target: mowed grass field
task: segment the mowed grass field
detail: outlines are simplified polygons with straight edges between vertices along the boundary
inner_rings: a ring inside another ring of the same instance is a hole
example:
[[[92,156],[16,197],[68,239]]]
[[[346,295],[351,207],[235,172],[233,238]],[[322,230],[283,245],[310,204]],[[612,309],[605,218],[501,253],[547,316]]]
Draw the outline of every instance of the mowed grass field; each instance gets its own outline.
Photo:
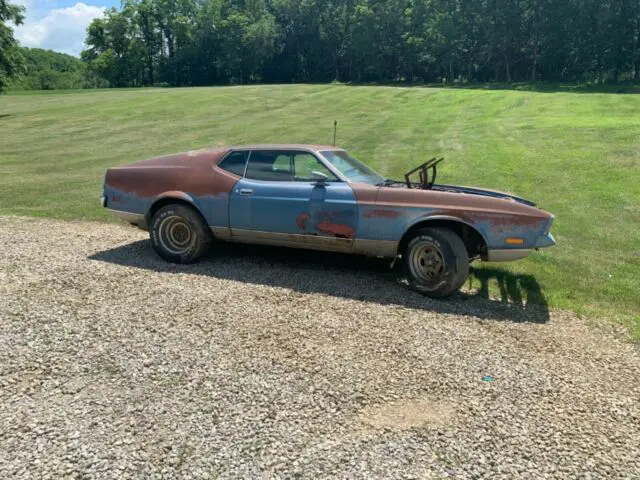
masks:
[[[438,181],[511,191],[538,202],[540,207],[557,214],[554,230],[559,246],[533,254],[529,259],[512,264],[488,266],[521,275],[533,275],[550,307],[568,308],[595,318],[622,321],[640,338],[640,95],[573,93],[547,93],[483,90],[300,85],[209,88],[88,91],[57,94],[6,95],[0,98],[0,214],[43,216],[59,218],[113,221],[98,205],[105,168],[157,155],[217,145],[248,143],[331,143],[333,119],[338,120],[338,144],[391,178],[434,156],[446,156]]]

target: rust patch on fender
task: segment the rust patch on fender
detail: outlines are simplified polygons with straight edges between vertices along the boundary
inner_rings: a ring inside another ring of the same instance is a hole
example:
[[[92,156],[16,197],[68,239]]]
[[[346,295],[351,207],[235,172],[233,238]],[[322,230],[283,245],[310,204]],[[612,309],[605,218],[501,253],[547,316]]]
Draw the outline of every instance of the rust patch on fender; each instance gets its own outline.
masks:
[[[441,209],[433,212],[431,216],[450,216],[461,220],[471,225],[481,222],[488,222],[491,228],[499,228],[519,226],[534,226],[545,220],[543,217],[529,214],[524,214],[507,212],[491,211],[484,212],[482,211],[472,211],[457,209]]]
[[[492,226],[497,228],[501,227],[524,226],[532,226],[537,224],[544,220],[540,218],[536,217],[521,215],[514,215],[502,216],[496,215],[490,216],[486,215],[484,219],[489,222]]]
[[[376,201],[380,188],[368,184],[357,182],[351,183],[351,187],[356,197],[357,203],[372,203]]]
[[[429,217],[443,216],[456,218],[465,222],[468,224],[474,224],[478,220],[478,216],[473,214],[476,212],[468,212],[468,211],[449,209],[451,210],[435,210]]]
[[[213,177],[213,181],[210,186],[210,194],[214,196],[224,194],[229,194],[233,188],[240,178],[240,177],[233,174],[216,166],[213,169],[214,174]]]
[[[340,238],[345,238],[352,239],[355,235],[355,229],[350,226],[332,221],[332,219],[340,216],[343,212],[328,212],[324,211],[313,215],[308,212],[301,213],[296,218],[296,224],[298,228],[306,232],[310,227],[312,234],[322,233],[334,236]]]
[[[380,209],[375,209],[369,211],[363,215],[366,218],[381,218],[392,219],[397,218],[402,215],[402,212],[396,210]]]
[[[298,227],[302,230],[306,230],[307,226],[307,221],[308,221],[310,217],[309,213],[303,213],[299,215],[298,215],[296,219],[296,223]]]
[[[333,235],[337,237],[346,238],[352,238],[355,236],[355,232],[353,228],[347,225],[333,223],[327,221],[323,221],[317,227],[320,232]]]
[[[431,208],[444,215],[454,215],[461,216],[460,212],[476,221],[497,221],[506,224],[528,225],[533,224],[540,220],[548,219],[551,215],[541,210],[513,201],[479,195],[461,194],[427,190],[392,188],[380,188],[375,202],[363,199],[362,203],[372,205],[377,208],[384,207],[390,207]],[[359,204],[361,201],[358,192],[354,188]]]

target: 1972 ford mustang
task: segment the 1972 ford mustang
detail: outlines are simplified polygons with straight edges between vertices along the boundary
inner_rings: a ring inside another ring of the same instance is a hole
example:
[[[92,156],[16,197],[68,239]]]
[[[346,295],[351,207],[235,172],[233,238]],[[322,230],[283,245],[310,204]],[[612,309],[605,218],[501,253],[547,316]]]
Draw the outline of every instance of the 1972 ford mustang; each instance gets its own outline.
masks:
[[[534,203],[510,194],[475,188],[436,184],[437,167],[441,160],[434,159],[407,173],[403,182],[388,180],[338,147],[312,145],[257,145],[210,149],[165,156],[107,169],[101,205],[131,223],[149,230],[152,246],[161,257],[169,262],[186,263],[197,260],[214,240],[276,245],[401,259],[411,287],[432,297],[445,297],[457,291],[468,277],[470,260],[512,261],[526,257],[532,250],[553,246],[555,242],[550,230],[554,216],[535,207]]]

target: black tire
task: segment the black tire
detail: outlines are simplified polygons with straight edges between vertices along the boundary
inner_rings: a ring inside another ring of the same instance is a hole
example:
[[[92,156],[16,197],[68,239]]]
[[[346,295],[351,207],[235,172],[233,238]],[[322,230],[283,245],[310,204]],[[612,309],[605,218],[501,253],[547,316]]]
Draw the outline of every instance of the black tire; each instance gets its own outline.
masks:
[[[210,231],[200,215],[193,208],[180,204],[171,204],[160,208],[152,217],[149,230],[151,243],[154,249],[159,256],[168,262],[184,264],[194,262],[204,254],[210,245],[213,238]]]
[[[455,232],[445,228],[427,228],[418,229],[409,240],[402,254],[402,262],[406,277],[411,288],[430,297],[441,298],[449,296],[459,290],[469,276],[469,258],[467,250],[463,242]]]

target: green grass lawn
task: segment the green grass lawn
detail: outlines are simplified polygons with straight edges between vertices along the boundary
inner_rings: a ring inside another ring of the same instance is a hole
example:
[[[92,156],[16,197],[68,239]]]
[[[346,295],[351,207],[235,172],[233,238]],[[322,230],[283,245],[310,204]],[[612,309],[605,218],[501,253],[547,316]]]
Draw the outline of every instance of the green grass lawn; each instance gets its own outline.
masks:
[[[118,90],[56,94],[11,95],[0,97],[0,214],[32,215],[69,219],[111,220],[98,204],[104,171],[108,167],[158,155],[222,144],[332,142],[332,120],[338,119],[338,144],[392,178],[432,156],[447,157],[438,181],[508,190],[538,202],[540,207],[557,214],[554,230],[559,246],[532,255],[528,260],[498,267],[536,277],[550,306],[574,309],[587,315],[621,321],[633,327],[635,337],[640,337],[640,95],[449,89],[300,85],[179,89]]]

